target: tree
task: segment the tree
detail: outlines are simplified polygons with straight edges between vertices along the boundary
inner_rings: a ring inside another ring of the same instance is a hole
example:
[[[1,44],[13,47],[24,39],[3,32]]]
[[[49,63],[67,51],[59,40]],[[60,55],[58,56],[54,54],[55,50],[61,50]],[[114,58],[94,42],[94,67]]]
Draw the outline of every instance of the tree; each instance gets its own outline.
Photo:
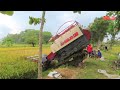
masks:
[[[30,21],[29,19],[29,24],[33,25],[32,24],[36,25],[40,23],[41,23],[41,25],[39,35],[39,54],[38,67],[38,79],[41,79],[42,77],[42,34],[45,21],[45,11],[43,11],[42,14],[42,18],[37,18],[29,17]]]
[[[107,35],[107,31],[109,26],[109,21],[106,21],[102,19],[102,17],[98,18],[95,18],[94,22],[91,24],[90,24],[89,28],[90,28],[92,35],[92,39],[91,37],[92,43],[93,43],[97,44],[97,48],[100,48],[101,44],[101,43],[106,35]]]
[[[49,40],[52,36],[51,32],[45,31],[43,33],[43,38],[42,42],[45,44],[47,44]]]
[[[29,44],[33,44],[32,45],[34,48],[37,43],[38,43],[38,39],[39,33],[38,32],[40,31],[37,30],[28,29],[26,30],[25,31],[22,38],[23,39],[25,43]]]
[[[9,47],[13,45],[13,41],[12,38],[11,38],[8,36],[4,38],[2,44],[3,45],[7,45],[5,46]]]
[[[42,14],[42,18],[39,18],[29,17],[30,21],[29,19],[29,24],[33,25],[32,24],[36,25],[40,23],[41,23],[41,25],[39,35],[39,54],[38,67],[38,79],[41,78],[42,78],[42,34],[45,21],[45,11],[43,11]],[[72,11],[75,13],[79,12],[80,14],[80,11]]]
[[[0,13],[5,14],[11,16],[15,13],[12,11],[0,11]]]
[[[0,11],[0,13],[5,14],[11,16],[15,13],[12,11]],[[3,43],[3,44],[6,43],[8,45],[6,46],[11,46],[12,44],[12,40],[7,38]]]
[[[18,34],[8,34],[7,37],[11,38],[14,44],[15,43],[19,43],[20,41],[20,35]]]
[[[115,16],[116,17],[115,24],[115,28],[117,28],[117,31],[120,31],[120,11],[107,11],[109,12],[105,15],[111,16]]]
[[[115,43],[115,37],[118,33],[118,31],[116,31],[116,29],[114,25],[114,22],[112,21],[110,21],[109,27],[107,33],[108,31],[108,35],[111,35],[111,39],[110,46],[112,50],[112,47]]]
[[[45,20],[45,11],[43,11],[42,14],[41,24],[39,36],[39,55],[40,61],[39,59],[38,70],[39,68],[38,73],[38,79],[42,78],[42,34]]]
[[[110,47],[112,48],[113,44],[114,46],[115,41],[115,37],[120,31],[120,11],[108,11],[107,15],[110,16],[115,16],[116,18],[116,20],[115,21],[111,21],[110,26],[108,31],[111,36],[112,36],[111,39]]]
[[[22,31],[18,34],[9,34],[5,37],[3,39],[4,42],[4,39],[9,38],[11,38],[14,45],[15,44],[31,44],[34,48],[35,45],[39,43],[39,37],[38,39],[39,35],[39,30],[29,29],[24,30],[26,31]],[[42,43],[44,44],[48,44],[48,42],[52,35],[51,32],[45,31],[43,32],[43,36]]]

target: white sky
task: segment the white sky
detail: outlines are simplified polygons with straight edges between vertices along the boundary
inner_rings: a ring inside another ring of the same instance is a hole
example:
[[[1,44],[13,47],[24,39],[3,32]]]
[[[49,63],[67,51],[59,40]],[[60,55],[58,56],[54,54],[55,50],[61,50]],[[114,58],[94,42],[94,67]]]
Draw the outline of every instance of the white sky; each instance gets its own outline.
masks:
[[[94,21],[95,17],[100,17],[106,15],[106,11],[82,11],[82,13],[80,14],[76,14],[71,11],[46,11],[46,17],[45,15],[46,21],[44,28],[44,31],[49,31],[54,35],[57,31],[60,26],[67,21],[74,20],[78,21],[81,24],[85,26],[86,26],[90,25],[88,24]],[[35,26],[33,25],[29,25],[29,16],[37,17],[41,17],[41,11],[15,11],[13,16],[9,16],[1,14],[0,15],[0,39],[7,35],[9,33],[16,34],[14,33],[19,33],[20,31],[24,31],[26,29],[38,29],[39,31],[40,25]]]

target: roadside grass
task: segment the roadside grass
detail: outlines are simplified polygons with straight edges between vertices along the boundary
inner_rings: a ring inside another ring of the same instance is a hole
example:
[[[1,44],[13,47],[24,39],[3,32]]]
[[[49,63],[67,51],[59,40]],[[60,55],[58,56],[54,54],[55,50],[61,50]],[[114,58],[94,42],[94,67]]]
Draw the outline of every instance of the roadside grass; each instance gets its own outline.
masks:
[[[120,70],[115,70],[112,68],[113,64],[114,61],[118,59],[117,57],[117,53],[120,51],[120,47],[113,47],[113,49],[109,51],[102,51],[103,56],[105,59],[105,61],[101,61],[98,59],[94,60],[96,59],[88,58],[85,63],[85,67],[83,69],[79,68],[79,72],[78,70],[79,73],[76,78],[81,79],[81,78],[84,79],[107,79],[107,77],[97,72],[98,69],[106,70],[109,74],[118,74],[119,75],[120,74]]]

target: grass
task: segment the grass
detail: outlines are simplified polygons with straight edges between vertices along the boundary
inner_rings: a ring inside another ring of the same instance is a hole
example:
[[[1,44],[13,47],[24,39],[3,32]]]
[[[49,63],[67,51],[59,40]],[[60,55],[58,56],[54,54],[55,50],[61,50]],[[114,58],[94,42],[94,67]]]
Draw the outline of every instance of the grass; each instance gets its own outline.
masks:
[[[120,71],[119,70],[115,70],[111,67],[113,64],[112,65],[113,61],[117,60],[117,54],[120,50],[120,47],[113,47],[113,49],[109,51],[102,51],[102,53],[105,59],[105,61],[100,61],[99,59],[95,60],[90,58],[87,59],[85,63],[85,67],[83,69],[79,68],[78,72],[80,73],[78,73],[76,78],[89,79],[106,79],[107,77],[103,75],[98,73],[97,70],[100,69],[106,70],[108,73],[113,74],[120,74]]]
[[[33,78],[37,78],[37,63],[33,62],[32,62],[26,58],[29,56],[32,56],[38,54],[39,54],[39,50],[38,46],[34,47],[31,47],[31,45],[21,44],[23,45],[16,44],[11,47],[1,46],[0,47],[0,79],[22,79],[29,78],[27,79]],[[49,45],[43,45],[43,54],[49,54],[50,52],[50,50]]]
[[[27,48],[20,47],[18,48],[0,48],[0,78],[3,79],[8,79],[15,78],[13,79],[17,78],[15,79],[20,78],[34,78],[34,77],[37,72],[37,64],[33,62],[28,61],[26,58],[27,56],[37,54],[38,52],[37,48],[25,47]],[[33,75],[31,74],[34,73]]]
[[[37,46],[35,47],[19,45],[15,45],[12,47],[1,47],[0,50],[0,79],[26,79],[26,78],[30,79],[37,78],[37,63],[33,62],[30,62],[30,61],[26,59],[26,57],[34,55],[39,54],[39,48]],[[107,77],[97,72],[98,69],[103,69],[107,71],[108,73],[112,74],[116,74],[120,75],[120,70],[115,70],[110,66],[114,65],[111,63],[116,60],[117,60],[117,53],[120,52],[120,46],[114,46],[112,50],[106,51],[102,51],[102,53],[105,59],[105,61],[100,61],[99,59],[95,60],[95,59],[88,58],[84,64],[84,67],[76,67],[63,65],[60,67],[54,70],[59,72],[64,76],[65,79],[74,79],[72,78],[79,79],[107,79]],[[51,50],[49,45],[43,45],[43,54],[49,54]],[[43,78],[48,78],[47,76],[50,71],[53,71],[54,69],[50,69],[42,73],[43,74]]]
[[[32,56],[38,54],[39,50],[38,47],[32,47],[28,46],[24,47],[21,45],[21,46],[19,45],[18,47],[16,46],[6,48],[4,47],[0,48],[0,79],[23,79],[27,78],[28,79],[37,78],[37,63],[33,62],[31,62],[25,57]],[[43,53],[45,54],[49,54],[50,52],[50,48],[46,45],[44,45],[43,48]]]
[[[67,66],[64,65],[54,70],[60,72],[63,76],[65,76],[66,79],[74,79],[72,78],[79,79],[107,79],[107,77],[102,74],[98,73],[97,70],[100,69],[106,70],[109,74],[116,74],[120,75],[120,70],[115,70],[110,66],[113,66],[113,61],[117,60],[117,53],[120,52],[120,46],[117,46],[113,47],[113,49],[108,51],[102,51],[102,53],[105,59],[105,61],[101,61],[98,59],[94,60],[96,59],[88,58],[86,60],[86,62],[85,62],[83,67],[79,67]],[[44,77],[46,78],[48,73],[51,71],[53,71],[53,70],[49,70],[45,72],[43,72]]]

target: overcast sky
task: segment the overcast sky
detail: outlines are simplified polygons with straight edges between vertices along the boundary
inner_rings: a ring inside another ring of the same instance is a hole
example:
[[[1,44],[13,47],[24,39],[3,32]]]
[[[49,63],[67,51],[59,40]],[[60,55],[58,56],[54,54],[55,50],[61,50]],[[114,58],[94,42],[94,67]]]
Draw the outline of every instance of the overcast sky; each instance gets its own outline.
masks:
[[[71,11],[46,11],[46,17],[45,15],[46,21],[44,28],[44,31],[49,31],[54,35],[57,31],[60,26],[67,21],[74,20],[78,21],[78,22],[84,26],[88,26],[90,24],[88,23],[94,22],[92,21],[96,18],[94,17],[100,17],[106,15],[106,11],[82,11],[82,13],[80,14],[75,14]],[[35,25],[37,26],[31,25],[29,25],[29,16],[37,17],[41,17],[41,13],[43,12],[40,11],[15,11],[13,16],[9,16],[1,14],[0,15],[0,39],[7,35],[9,33],[13,34],[18,33],[21,31],[24,31],[26,29],[35,29],[39,30],[40,26],[41,25]]]

